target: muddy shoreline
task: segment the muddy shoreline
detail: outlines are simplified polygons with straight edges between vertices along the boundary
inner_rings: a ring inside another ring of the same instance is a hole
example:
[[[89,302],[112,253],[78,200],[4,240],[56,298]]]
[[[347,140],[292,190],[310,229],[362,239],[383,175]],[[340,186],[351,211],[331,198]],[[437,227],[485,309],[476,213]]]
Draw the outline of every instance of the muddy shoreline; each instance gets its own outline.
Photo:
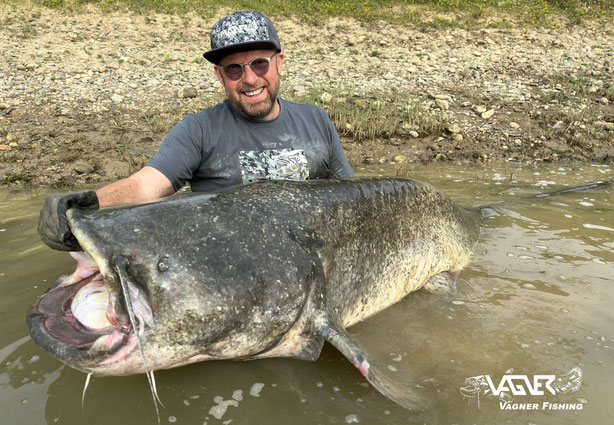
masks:
[[[318,93],[315,101],[326,109],[332,95],[348,98],[358,107],[387,102],[406,109],[400,102],[418,102],[424,113],[437,116],[441,124],[435,132],[400,121],[386,134],[360,141],[352,133],[352,122],[337,125],[351,165],[382,163],[407,164],[433,162],[535,165],[545,162],[608,163],[614,155],[614,26],[593,20],[572,27],[456,29],[426,30],[377,22],[366,25],[353,20],[334,18],[313,27],[298,20],[282,19],[276,22],[286,57],[281,96],[290,99],[303,99],[307,93]],[[224,94],[209,65],[201,57],[208,44],[208,29],[223,13],[210,19],[190,15],[180,16],[107,12],[91,9],[78,13],[66,13],[41,7],[1,5],[0,46],[4,60],[0,62],[0,169],[2,187],[11,190],[29,186],[65,190],[75,185],[108,183],[136,171],[153,155],[171,127],[187,113],[197,112],[222,100]]]

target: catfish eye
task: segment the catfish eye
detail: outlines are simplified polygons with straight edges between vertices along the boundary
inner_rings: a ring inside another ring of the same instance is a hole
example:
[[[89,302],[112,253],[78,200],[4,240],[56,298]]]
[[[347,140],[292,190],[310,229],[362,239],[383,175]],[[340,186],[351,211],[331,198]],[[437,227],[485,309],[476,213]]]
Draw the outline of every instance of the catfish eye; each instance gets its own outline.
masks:
[[[157,267],[160,272],[162,272],[168,270],[169,266],[168,261],[169,260],[165,257],[158,259]]]

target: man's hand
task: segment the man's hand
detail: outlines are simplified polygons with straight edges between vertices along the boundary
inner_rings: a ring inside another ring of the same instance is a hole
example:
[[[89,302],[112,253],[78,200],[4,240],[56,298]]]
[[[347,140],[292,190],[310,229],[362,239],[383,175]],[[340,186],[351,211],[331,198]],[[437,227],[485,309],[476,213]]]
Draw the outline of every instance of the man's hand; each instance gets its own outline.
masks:
[[[82,249],[72,233],[67,220],[66,213],[69,208],[98,209],[100,205],[95,191],[82,191],[80,192],[54,194],[48,195],[42,208],[40,213],[38,227],[38,232],[43,242],[53,249],[65,251],[80,251]]]

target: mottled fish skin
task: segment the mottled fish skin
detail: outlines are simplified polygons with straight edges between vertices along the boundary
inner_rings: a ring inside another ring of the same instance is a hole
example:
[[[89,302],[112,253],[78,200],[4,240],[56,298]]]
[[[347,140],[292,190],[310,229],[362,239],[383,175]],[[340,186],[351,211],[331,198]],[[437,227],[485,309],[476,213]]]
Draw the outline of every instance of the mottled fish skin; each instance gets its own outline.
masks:
[[[157,370],[210,359],[251,359],[276,356],[289,356],[307,359],[317,359],[324,340],[328,316],[346,328],[382,310],[423,286],[431,276],[446,271],[455,274],[469,261],[470,251],[479,234],[480,211],[457,206],[431,185],[408,179],[349,179],[321,181],[267,181],[227,189],[211,194],[196,194],[150,204],[93,211],[69,210],[70,225],[81,246],[96,260],[110,292],[120,288],[112,259],[119,255],[129,262],[128,271],[135,283],[143,287],[152,304],[154,322],[141,329],[141,338],[149,370]],[[119,361],[101,365],[108,353],[88,353],[87,347],[78,350],[53,347],[53,342],[40,333],[32,331],[35,341],[72,367],[98,375],[125,375],[144,372],[139,352],[135,351]],[[166,268],[158,267],[162,258]]]

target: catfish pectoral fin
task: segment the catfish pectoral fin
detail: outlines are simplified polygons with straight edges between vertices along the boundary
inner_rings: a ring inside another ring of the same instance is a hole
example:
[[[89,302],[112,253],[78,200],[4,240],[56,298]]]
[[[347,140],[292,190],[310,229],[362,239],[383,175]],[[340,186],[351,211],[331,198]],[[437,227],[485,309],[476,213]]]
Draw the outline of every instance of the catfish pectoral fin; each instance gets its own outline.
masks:
[[[427,291],[434,294],[446,295],[451,296],[455,294],[456,290],[456,279],[449,272],[445,271],[437,274],[431,277],[423,287]]]
[[[391,375],[382,368],[375,364],[374,360],[347,332],[340,323],[329,322],[321,326],[321,331],[326,340],[334,346],[347,358],[351,361],[358,370],[362,373],[372,386],[382,394],[406,409],[413,410],[425,410],[428,406],[426,400],[419,395],[415,388],[415,384],[409,378],[398,375]]]

